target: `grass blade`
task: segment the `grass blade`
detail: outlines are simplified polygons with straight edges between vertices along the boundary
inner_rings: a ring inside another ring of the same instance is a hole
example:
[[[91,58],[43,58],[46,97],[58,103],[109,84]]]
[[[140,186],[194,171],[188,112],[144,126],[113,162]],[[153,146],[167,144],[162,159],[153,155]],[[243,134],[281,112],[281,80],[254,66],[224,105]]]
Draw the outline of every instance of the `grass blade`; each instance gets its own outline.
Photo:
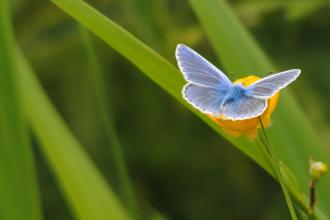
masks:
[[[30,124],[36,136],[40,143],[42,150],[67,198],[69,204],[75,213],[77,219],[88,220],[92,219],[105,220],[111,219],[126,220],[130,219],[116,197],[86,153],[71,133],[46,96],[32,72],[31,68],[20,53],[16,53],[16,58],[19,71],[19,81],[23,96],[23,105],[27,115]]]
[[[177,99],[181,103],[192,111],[220,134],[226,137],[231,142],[241,150],[267,169],[268,169],[263,157],[259,152],[257,147],[245,139],[243,138],[232,138],[225,135],[221,129],[211,120],[206,116],[197,111],[184,101],[181,95],[181,90],[185,82],[177,68],[172,65],[162,57],[154,51],[135,38],[129,33],[118,25],[104,16],[82,1],[78,0],[70,0],[66,1],[62,0],[53,0],[53,2],[67,12],[95,34],[98,36],[111,46],[141,70],[144,74]],[[86,18],[86,14],[88,14],[89,18]]]
[[[107,135],[107,141],[110,146],[113,156],[111,157],[114,161],[115,166],[116,170],[116,174],[118,179],[118,183],[121,189],[121,193],[126,204],[131,214],[134,219],[140,219],[138,207],[127,169],[124,154],[118,137],[114,126],[114,122],[111,116],[110,105],[106,97],[106,87],[104,83],[103,75],[92,40],[91,36],[85,28],[81,27],[80,26],[80,30],[84,45],[88,61],[89,70],[88,71],[90,80],[92,83],[92,89],[97,100],[98,107],[102,119],[103,125]]]
[[[0,0],[0,92],[0,130],[1,128],[0,138],[0,219],[22,220],[20,219],[35,220],[42,219],[41,204],[39,196],[38,187],[34,162],[33,154],[21,109],[19,93],[17,85],[16,76],[15,60],[13,56],[13,33],[10,16],[9,1],[5,0]]]
[[[247,75],[245,73],[258,75],[268,73],[275,70],[272,64],[247,31],[240,23],[225,1],[221,0],[209,0],[203,1],[193,0],[189,0],[192,7],[205,30],[223,65],[228,72],[233,72],[239,76]],[[297,103],[289,89],[285,89],[282,93],[279,105],[274,115],[273,124],[269,129],[270,138],[274,146],[276,153],[281,160],[284,161],[297,177],[307,194],[307,187],[309,182],[308,167],[309,158],[317,158],[321,160],[330,162],[330,158],[329,154],[321,144],[318,136],[302,110]],[[324,185],[320,186],[320,190],[319,203],[325,207],[330,207],[330,193],[328,187],[330,184],[330,175],[321,180]],[[328,210],[328,215],[330,215],[328,208],[323,210]]]
[[[224,134],[222,130],[206,116],[195,110],[184,101],[181,96],[181,89],[185,82],[177,69],[163,58],[138,40],[128,32],[112,21],[104,16],[87,4],[80,0],[51,0],[57,5],[74,18],[81,24],[93,32],[134,64],[146,75],[193,112],[199,117],[243,152],[259,164],[270,173],[273,174],[270,167],[260,151],[258,146],[244,138],[233,138]],[[291,192],[295,192],[295,199],[300,206],[304,209],[305,203],[299,189],[296,189],[294,185],[289,187]],[[322,215],[318,213],[319,218],[322,219]]]

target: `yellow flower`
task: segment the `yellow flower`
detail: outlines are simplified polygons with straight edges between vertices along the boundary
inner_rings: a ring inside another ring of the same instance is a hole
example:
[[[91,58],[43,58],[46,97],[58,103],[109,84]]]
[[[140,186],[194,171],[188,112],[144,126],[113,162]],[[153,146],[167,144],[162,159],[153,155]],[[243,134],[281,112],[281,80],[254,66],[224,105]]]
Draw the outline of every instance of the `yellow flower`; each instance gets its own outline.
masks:
[[[234,136],[239,136],[243,134],[245,134],[251,138],[255,137],[257,134],[257,129],[260,128],[260,125],[258,117],[253,118],[244,120],[237,120],[235,121],[222,118],[216,117],[209,115],[210,118],[214,121],[220,126],[222,127],[225,132]],[[275,95],[268,100],[268,105],[266,109],[262,115],[260,117],[262,122],[265,127],[269,126],[271,122],[271,115],[275,109],[276,106],[278,102],[279,97],[279,93],[276,93]],[[234,83],[242,83],[244,86],[248,86],[254,82],[260,79],[259,77],[255,76],[249,76],[244,78],[236,80]]]

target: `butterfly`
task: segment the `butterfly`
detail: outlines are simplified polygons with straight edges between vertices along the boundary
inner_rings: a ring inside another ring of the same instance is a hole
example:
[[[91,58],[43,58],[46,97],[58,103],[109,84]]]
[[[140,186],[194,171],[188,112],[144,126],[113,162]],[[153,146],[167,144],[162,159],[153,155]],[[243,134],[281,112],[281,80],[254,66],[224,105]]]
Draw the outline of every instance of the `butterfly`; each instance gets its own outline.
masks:
[[[176,49],[176,57],[179,67],[187,83],[183,88],[182,92],[183,98],[194,107],[202,112],[213,116],[231,120],[244,120],[260,116],[267,108],[268,103],[267,101],[279,91],[287,86],[299,76],[301,71],[298,69],[293,69],[269,75],[261,79],[246,87],[241,84],[232,83],[228,77],[221,71],[192,49],[185,45],[179,44]]]

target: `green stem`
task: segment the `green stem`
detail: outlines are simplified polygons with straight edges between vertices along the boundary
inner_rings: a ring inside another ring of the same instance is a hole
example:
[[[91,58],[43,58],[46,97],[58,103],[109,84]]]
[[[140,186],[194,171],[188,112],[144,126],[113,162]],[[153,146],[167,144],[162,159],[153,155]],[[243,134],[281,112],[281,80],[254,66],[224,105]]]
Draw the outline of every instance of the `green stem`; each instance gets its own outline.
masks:
[[[274,165],[277,178],[280,184],[286,200],[290,213],[291,217],[293,220],[297,220],[298,219],[296,215],[292,201],[288,190],[286,186],[285,182],[281,173],[280,168],[279,162],[275,156],[274,150],[273,149],[269,140],[266,132],[264,126],[260,117],[258,117],[261,127],[262,133],[264,137],[263,143],[268,153],[268,154],[273,162]]]
[[[310,201],[309,205],[310,213],[313,213],[316,201],[316,197],[315,190],[317,181],[316,179],[312,179],[310,183],[310,187],[309,185],[310,191]]]
[[[32,146],[30,140],[22,107],[20,89],[18,84],[17,69],[17,61],[14,56],[15,54],[15,39],[11,16],[11,9],[10,5],[11,1],[7,0],[0,0],[0,196],[0,219],[21,220],[21,219],[30,220],[39,220],[43,219],[42,214],[42,209],[39,192],[37,174]]]
[[[138,207],[134,193],[133,187],[130,180],[127,168],[123,151],[114,124],[113,118],[111,117],[111,113],[110,104],[107,100],[106,95],[106,85],[105,87],[102,71],[99,64],[94,46],[90,35],[86,29],[80,26],[80,30],[83,41],[88,59],[89,72],[89,76],[92,83],[92,90],[94,90],[95,95],[97,103],[99,109],[103,124],[107,137],[107,141],[111,148],[113,158],[121,193],[123,197],[124,201],[128,207],[130,213],[134,219],[141,219],[139,214]]]
[[[265,149],[265,145],[263,141],[259,135],[259,139],[257,139],[256,143],[262,152],[264,158],[268,165],[270,169],[269,171],[272,176],[275,176],[276,174],[276,173],[273,161],[270,156],[266,148]]]

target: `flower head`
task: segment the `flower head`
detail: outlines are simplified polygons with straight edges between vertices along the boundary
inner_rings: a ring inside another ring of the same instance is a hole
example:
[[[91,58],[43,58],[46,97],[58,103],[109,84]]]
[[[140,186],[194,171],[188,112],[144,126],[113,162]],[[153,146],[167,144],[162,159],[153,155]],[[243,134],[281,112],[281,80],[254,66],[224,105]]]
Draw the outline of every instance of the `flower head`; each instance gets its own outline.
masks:
[[[310,160],[310,174],[312,178],[312,179],[316,180],[321,176],[325,174],[328,170],[328,168],[326,164],[324,163],[323,162]]]
[[[225,132],[230,134],[234,136],[239,136],[243,134],[245,134],[251,138],[256,136],[257,134],[257,130],[260,126],[259,118],[257,117],[244,120],[237,120],[235,121],[224,118],[218,117],[216,117],[209,115],[210,118],[216,122],[219,126],[223,128]],[[265,127],[269,126],[271,122],[271,115],[275,109],[277,105],[279,97],[279,92],[272,97],[268,100],[268,105],[266,109],[260,117],[262,122]],[[244,86],[248,86],[254,82],[260,79],[259,77],[255,76],[249,76],[244,78],[236,80],[234,83],[236,84],[240,83]]]

